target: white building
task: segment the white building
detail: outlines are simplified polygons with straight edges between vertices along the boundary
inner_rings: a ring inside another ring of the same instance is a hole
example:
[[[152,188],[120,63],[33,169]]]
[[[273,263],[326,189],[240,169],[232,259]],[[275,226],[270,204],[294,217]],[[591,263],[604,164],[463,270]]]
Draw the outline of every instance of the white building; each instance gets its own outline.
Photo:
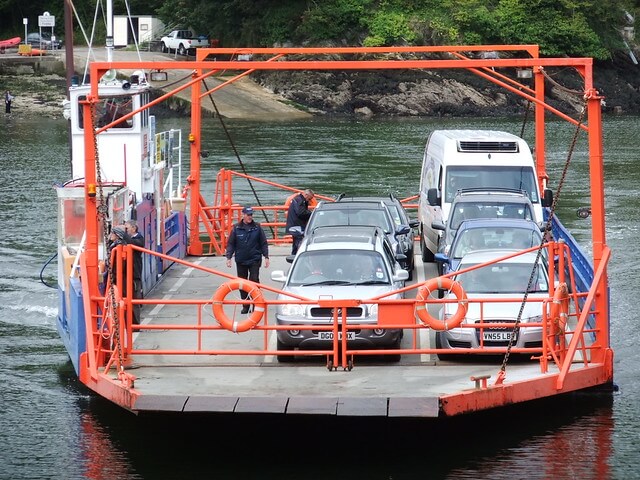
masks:
[[[165,28],[164,23],[157,18],[149,15],[141,15],[129,17],[125,15],[114,15],[114,47],[124,47],[135,43],[134,38],[137,38],[138,43],[149,42],[159,37],[163,34]]]

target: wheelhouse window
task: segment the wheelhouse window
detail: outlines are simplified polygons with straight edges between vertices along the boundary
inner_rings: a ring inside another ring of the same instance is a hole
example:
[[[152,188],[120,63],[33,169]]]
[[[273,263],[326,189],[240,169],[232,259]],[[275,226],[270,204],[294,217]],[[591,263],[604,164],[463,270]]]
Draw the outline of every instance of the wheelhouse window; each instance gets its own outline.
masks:
[[[101,97],[99,102],[96,106],[96,117],[95,124],[98,128],[103,127],[119,119],[133,111],[133,97],[129,95],[125,96],[115,96]],[[116,124],[112,128],[133,128],[133,118],[129,118]],[[79,102],[78,119],[78,128],[84,129],[83,110],[83,105]],[[87,96],[80,96],[79,100],[85,100]]]

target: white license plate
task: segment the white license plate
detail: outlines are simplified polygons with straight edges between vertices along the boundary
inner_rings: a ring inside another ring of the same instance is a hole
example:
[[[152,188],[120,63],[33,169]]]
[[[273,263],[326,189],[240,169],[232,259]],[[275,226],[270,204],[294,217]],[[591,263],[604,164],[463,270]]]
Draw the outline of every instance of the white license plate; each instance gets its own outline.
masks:
[[[331,331],[322,331],[317,334],[319,340],[323,340],[332,341],[334,337],[334,333]],[[347,340],[354,340],[356,337],[355,332],[351,331],[347,331]],[[338,337],[341,341],[342,337],[342,333],[340,330],[338,333]]]
[[[495,342],[499,341],[502,342],[506,342],[510,341],[511,331],[498,331],[494,332],[490,331],[483,332],[483,337],[484,341]]]

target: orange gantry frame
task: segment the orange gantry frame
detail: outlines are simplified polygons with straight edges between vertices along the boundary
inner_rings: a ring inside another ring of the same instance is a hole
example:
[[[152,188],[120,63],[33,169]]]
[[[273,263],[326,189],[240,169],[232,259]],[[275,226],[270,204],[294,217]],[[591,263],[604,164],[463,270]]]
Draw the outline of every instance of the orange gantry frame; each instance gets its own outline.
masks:
[[[478,46],[339,48],[202,48],[197,50],[196,61],[111,62],[95,62],[91,64],[92,92],[89,101],[98,98],[98,80],[108,69],[157,71],[186,70],[193,72],[189,81],[150,103],[146,109],[187,88],[191,93],[190,172],[189,179],[189,253],[193,255],[219,253],[223,250],[225,230],[231,226],[234,213],[229,179],[229,192],[223,192],[214,206],[207,206],[201,193],[200,172],[201,144],[201,100],[216,90],[258,70],[358,70],[465,69],[531,102],[535,110],[535,154],[539,183],[544,189],[548,179],[545,162],[545,114],[551,113],[587,132],[589,147],[594,283],[578,320],[579,329],[584,329],[588,316],[593,315],[596,320],[594,329],[598,332],[596,344],[589,351],[590,364],[598,364],[580,382],[569,374],[570,362],[559,360],[562,365],[561,375],[540,378],[534,383],[519,385],[517,381],[503,388],[484,388],[440,398],[442,410],[450,415],[545,396],[613,381],[612,352],[609,345],[609,312],[606,268],[610,254],[605,238],[604,183],[601,114],[601,98],[593,85],[593,63],[591,58],[540,58],[537,45],[485,45]],[[553,67],[574,68],[584,80],[585,122],[576,120],[545,103],[544,81],[545,69]],[[88,289],[97,284],[98,246],[95,200],[87,188],[96,181],[86,173],[87,234],[85,264]],[[211,90],[204,87],[204,80],[223,70],[240,71],[238,75]],[[501,73],[499,69],[527,69],[533,73],[533,88]],[[86,172],[95,172],[95,156],[93,139],[86,139]],[[579,335],[574,335],[563,356],[573,358],[579,346]],[[200,233],[201,223],[207,224],[211,243],[204,246]],[[506,52],[503,58],[481,58],[483,52]],[[85,132],[92,132],[89,116],[85,114]],[[85,311],[85,318],[95,318],[95,311]]]

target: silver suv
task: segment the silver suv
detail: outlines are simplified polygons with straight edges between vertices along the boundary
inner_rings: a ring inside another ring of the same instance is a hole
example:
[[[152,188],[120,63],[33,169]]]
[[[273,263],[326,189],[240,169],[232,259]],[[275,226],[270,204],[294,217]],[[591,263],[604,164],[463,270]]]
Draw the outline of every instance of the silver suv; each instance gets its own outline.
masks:
[[[403,287],[409,273],[401,268],[383,231],[379,227],[356,226],[328,226],[314,229],[313,233],[303,241],[288,273],[273,271],[271,275],[272,280],[285,283],[278,297],[280,301],[290,299],[295,303],[278,305],[276,313],[277,325],[289,325],[290,329],[277,331],[277,349],[281,351],[300,349],[330,349],[334,333],[327,330],[313,330],[314,325],[333,325],[333,309],[314,304],[301,304],[286,293],[313,300],[322,297],[337,299],[367,299],[387,294],[389,299],[402,298],[402,294],[393,292]],[[349,347],[360,348],[399,348],[402,337],[402,329],[373,329],[349,330]],[[347,323],[376,324],[378,320],[378,306],[375,302],[347,308]],[[281,362],[293,361],[295,357],[288,355],[279,355],[277,359]]]

